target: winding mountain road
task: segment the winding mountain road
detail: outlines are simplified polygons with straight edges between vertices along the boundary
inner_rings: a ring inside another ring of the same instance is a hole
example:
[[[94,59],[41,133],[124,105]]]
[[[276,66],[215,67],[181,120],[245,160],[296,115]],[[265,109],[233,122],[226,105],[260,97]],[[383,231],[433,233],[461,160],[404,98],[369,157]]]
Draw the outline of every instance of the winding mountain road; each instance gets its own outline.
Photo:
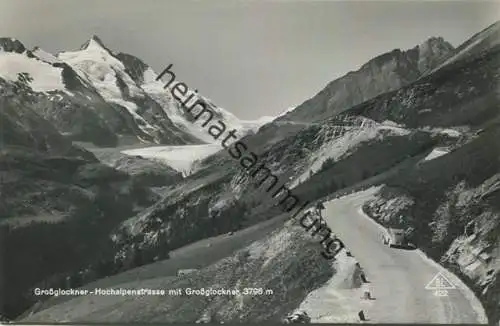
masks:
[[[331,302],[324,298],[319,298],[326,312],[336,315],[324,321],[332,322],[345,317],[341,304],[348,304],[349,316],[354,317],[358,308],[364,310],[369,323],[427,323],[486,324],[487,320],[481,304],[464,284],[437,264],[426,257],[418,250],[408,250],[389,248],[380,241],[381,227],[361,212],[360,207],[366,200],[372,197],[376,189],[355,193],[325,203],[325,217],[329,226],[342,240],[366,273],[373,300],[361,300],[362,289],[339,289],[335,287],[325,292],[334,294]],[[262,237],[283,223],[283,217],[279,217],[238,232],[231,236],[225,235],[200,241],[173,252],[172,259],[141,267],[91,284],[85,288],[118,286],[128,282],[176,275],[177,270],[183,268],[201,268]],[[96,304],[92,307],[83,306],[81,301],[87,298],[55,298],[47,303],[42,311],[21,320],[30,322],[72,320],[78,317],[82,320],[97,309],[107,309]],[[438,297],[430,290],[424,288],[439,272],[443,273],[457,288],[449,291],[447,297]],[[106,297],[98,297],[94,300],[112,300]],[[124,298],[114,297],[118,301]],[[128,283],[127,288],[133,287]],[[348,321],[355,322],[355,318]],[[314,306],[320,305],[317,301]]]
[[[419,250],[410,250],[390,248],[382,243],[381,238],[382,228],[361,211],[361,205],[368,199],[372,197],[375,190],[372,189],[329,201],[325,205],[326,210],[323,214],[333,232],[339,236],[365,271],[374,300],[365,301],[360,298],[360,305],[364,311],[369,322],[380,323],[466,323],[483,324],[488,323],[484,311],[480,303],[468,288],[453,275],[428,258]],[[434,295],[434,291],[425,289],[426,286],[440,271],[457,287],[448,291],[448,296],[439,297]]]

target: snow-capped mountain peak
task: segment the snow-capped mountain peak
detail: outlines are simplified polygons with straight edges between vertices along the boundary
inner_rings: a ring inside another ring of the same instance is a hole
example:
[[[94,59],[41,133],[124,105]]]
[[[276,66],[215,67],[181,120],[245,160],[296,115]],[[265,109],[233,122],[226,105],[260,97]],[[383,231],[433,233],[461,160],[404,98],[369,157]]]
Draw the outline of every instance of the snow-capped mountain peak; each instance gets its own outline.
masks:
[[[77,94],[78,104],[85,106],[81,110],[92,110],[92,124],[96,124],[94,115],[97,114],[102,121],[98,123],[100,127],[110,131],[115,136],[133,134],[141,141],[149,141],[160,144],[174,145],[185,144],[218,143],[197,120],[183,108],[181,103],[172,96],[169,90],[164,88],[164,81],[156,80],[158,74],[140,59],[128,54],[111,51],[97,35],[93,35],[80,47],[74,50],[60,52],[54,55],[37,46],[30,51],[18,40],[11,38],[0,38],[0,77],[12,82],[18,83],[20,78],[24,78],[22,82],[36,92],[60,91],[71,96]],[[264,124],[273,118],[268,117],[254,121],[244,121],[215,104],[200,91],[197,96],[214,113],[213,121],[223,121],[227,128],[236,129],[240,137],[248,133],[255,132]],[[183,81],[182,75],[178,74],[178,82]],[[69,108],[71,100],[65,99]],[[53,104],[58,107],[63,104]],[[194,88],[188,92],[194,92]],[[61,99],[59,95],[55,98]],[[83,104],[87,100],[91,101]]]
[[[58,54],[57,58],[71,66],[82,78],[92,84],[105,99],[113,99],[112,102],[124,104],[122,92],[118,84],[118,78],[125,83],[131,96],[142,97],[142,92],[131,78],[125,71],[125,67],[122,62],[112,55],[97,36],[93,36],[90,40],[84,44],[80,50],[68,52],[62,52]],[[123,105],[129,109],[138,110],[134,105]]]
[[[96,47],[109,51],[100,38],[96,35],[92,35],[90,39],[83,44],[80,48],[80,50],[85,50],[89,48],[90,47]]]
[[[195,143],[201,142],[214,143],[213,137],[189,115],[164,87],[164,81],[156,80],[157,75],[148,65],[132,55],[121,53],[116,53],[107,48],[99,37],[93,35],[79,50],[58,53],[57,58],[68,65],[84,80],[90,85],[103,97],[105,101],[125,108],[132,116],[134,121],[138,122],[138,128],[150,135],[160,132],[161,128],[154,120],[162,116],[157,110],[161,109],[166,115],[166,119],[170,120],[173,125],[166,127],[180,133],[196,139]],[[198,95],[214,113],[214,118],[224,121],[227,126],[240,130],[242,134],[254,129],[247,126],[231,113],[216,106],[209,100],[201,95]],[[145,116],[155,116],[156,118],[145,118]],[[178,81],[183,81],[179,75]]]
[[[158,128],[150,124],[138,113],[139,107],[135,101],[145,98],[144,92],[127,73],[125,65],[118,59],[105,47],[100,39],[94,35],[78,51],[62,52],[58,54],[58,58],[73,68],[81,78],[93,86],[106,102],[122,106],[127,109],[137,123],[139,128],[145,133],[149,134],[157,132]]]

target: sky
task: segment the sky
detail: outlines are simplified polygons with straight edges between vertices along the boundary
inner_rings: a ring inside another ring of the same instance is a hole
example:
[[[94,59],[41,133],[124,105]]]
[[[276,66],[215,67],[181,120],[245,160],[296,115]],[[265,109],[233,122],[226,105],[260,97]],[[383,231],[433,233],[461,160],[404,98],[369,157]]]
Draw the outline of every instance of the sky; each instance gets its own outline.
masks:
[[[373,57],[397,48],[409,49],[433,36],[441,36],[455,47],[474,34],[500,19],[500,1],[450,1],[332,1],[198,0],[0,0],[0,36],[17,38],[28,48],[38,46],[52,53],[77,49],[94,34],[99,36],[106,46],[114,51],[130,53],[140,58],[158,73],[171,63],[178,79],[218,105],[243,119],[255,119],[262,116],[273,116],[312,97],[331,81],[358,68]]]

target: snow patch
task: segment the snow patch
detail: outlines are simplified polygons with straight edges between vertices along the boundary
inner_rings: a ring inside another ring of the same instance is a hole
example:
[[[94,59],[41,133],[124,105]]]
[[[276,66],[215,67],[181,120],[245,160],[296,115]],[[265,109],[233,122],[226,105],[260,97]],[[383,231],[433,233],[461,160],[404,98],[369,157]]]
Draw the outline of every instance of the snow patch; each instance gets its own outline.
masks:
[[[297,106],[292,106],[288,108],[275,117],[275,119],[286,115],[287,114],[291,112],[297,108]]]
[[[8,52],[0,52],[0,76],[10,81],[14,82],[18,80],[18,74],[27,72],[32,79],[29,83],[29,86],[36,92],[43,92],[59,90],[67,92],[62,79],[62,68],[56,68],[47,63],[37,60],[32,59],[21,54]]]
[[[179,102],[174,99],[169,89],[164,88],[165,83],[160,80],[156,81],[157,75],[150,67],[144,71],[143,77],[144,81],[142,88],[148,95],[160,105],[172,122],[185,131],[199,139],[207,143],[212,144],[219,143],[212,136],[207,133],[207,128],[202,126],[198,121],[189,121],[191,114],[185,110]],[[257,129],[261,126],[264,121],[241,121],[231,113],[219,107],[215,106],[211,100],[198,94],[193,96],[186,105],[192,105],[198,99],[202,100],[206,103],[208,108],[214,113],[213,122],[220,120],[227,126],[227,130],[236,129],[241,136]],[[186,93],[186,97],[190,97],[194,90],[188,89]]]
[[[267,116],[263,116],[258,119],[254,120],[241,120],[241,124],[242,124],[244,129],[248,131],[249,130],[256,132],[264,125],[273,121],[274,121],[275,117]]]
[[[439,157],[448,154],[450,151],[448,149],[442,148],[434,148],[424,159],[424,161],[426,161],[438,158]]]
[[[457,138],[461,136],[461,133],[458,131],[451,129],[444,129],[439,132],[446,135],[453,137]]]
[[[157,159],[167,164],[174,169],[186,175],[189,174],[194,163],[198,160],[203,159],[221,150],[221,147],[217,144],[205,144],[203,145],[171,146],[156,146],[122,151],[123,154],[130,155],[138,155],[152,159]]]
[[[290,187],[294,187],[308,178],[311,173],[315,173],[322,167],[323,163],[329,159],[337,160],[340,158],[353,148],[364,142],[384,136],[383,131],[389,131],[390,134],[402,136],[410,134],[410,131],[393,122],[389,121],[380,124],[368,119],[364,119],[360,127],[339,126],[339,133],[345,132],[341,136],[325,143],[309,158],[309,164],[305,171],[297,178],[293,182]]]
[[[142,88],[151,98],[159,104],[172,122],[178,127],[206,143],[216,143],[214,139],[200,123],[188,121],[185,115],[188,114],[182,107],[173,97],[169,90],[164,88],[164,84],[161,80],[156,81],[157,74],[150,68],[145,70],[143,75],[144,81]]]
[[[61,63],[62,61],[57,58],[53,55],[37,47],[32,52],[37,58],[43,61],[51,64],[56,63]]]
[[[435,135],[441,134],[446,135],[450,137],[456,138],[461,137],[463,133],[468,131],[469,127],[457,127],[459,126],[452,128],[436,128],[427,126],[419,129],[426,132],[429,132]]]

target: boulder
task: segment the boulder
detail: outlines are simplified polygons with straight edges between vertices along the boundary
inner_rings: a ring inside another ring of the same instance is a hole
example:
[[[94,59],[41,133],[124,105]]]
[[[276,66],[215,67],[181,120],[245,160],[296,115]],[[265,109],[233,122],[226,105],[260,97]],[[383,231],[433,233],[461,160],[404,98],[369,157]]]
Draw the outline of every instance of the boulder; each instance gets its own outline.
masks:
[[[298,311],[286,317],[283,321],[283,322],[288,324],[291,323],[310,323],[311,319],[305,311]]]

